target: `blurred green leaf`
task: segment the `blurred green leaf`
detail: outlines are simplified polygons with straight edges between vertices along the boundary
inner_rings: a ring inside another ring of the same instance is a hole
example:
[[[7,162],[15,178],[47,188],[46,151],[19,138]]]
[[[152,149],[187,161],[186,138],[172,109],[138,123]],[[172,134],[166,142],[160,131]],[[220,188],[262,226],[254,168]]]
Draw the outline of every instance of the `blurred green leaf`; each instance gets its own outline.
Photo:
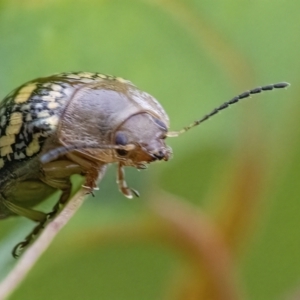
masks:
[[[278,81],[291,81],[290,90],[261,95],[254,99],[249,99],[217,116],[211,121],[168,143],[173,147],[174,157],[170,162],[152,165],[146,173],[128,169],[127,181],[131,186],[140,190],[142,198],[129,201],[118,194],[113,166],[101,184],[95,198],[90,197],[80,211],[33,270],[11,299],[83,299],[160,299],[172,278],[171,274],[182,261],[174,252],[159,245],[118,242],[84,251],[76,249],[67,249],[62,253],[58,251],[79,233],[133,220],[144,213],[146,194],[154,198],[156,189],[163,188],[205,209],[209,215],[210,196],[222,195],[226,176],[231,173],[240,154],[238,150],[240,145],[256,150],[259,143],[267,155],[263,156],[267,175],[264,181],[262,202],[257,206],[250,226],[254,236],[245,233],[247,241],[244,258],[236,258],[241,279],[245,286],[249,299],[276,299],[296,289],[300,276],[299,247],[300,208],[298,179],[300,175],[299,161],[300,157],[297,87],[299,69],[299,5],[297,1],[286,2],[261,0],[247,1],[238,0],[140,1],[136,0],[90,1],[51,0],[45,1],[22,0],[1,1],[0,8],[0,55],[1,59],[0,94],[2,98],[17,86],[33,78],[64,71],[96,71],[121,76],[128,79],[157,98],[170,114],[172,130],[179,129],[210,111],[218,105],[247,88]],[[9,256],[10,247],[21,240],[33,224],[29,220],[1,220],[0,275],[2,279],[14,262]],[[253,164],[261,164],[259,157]]]

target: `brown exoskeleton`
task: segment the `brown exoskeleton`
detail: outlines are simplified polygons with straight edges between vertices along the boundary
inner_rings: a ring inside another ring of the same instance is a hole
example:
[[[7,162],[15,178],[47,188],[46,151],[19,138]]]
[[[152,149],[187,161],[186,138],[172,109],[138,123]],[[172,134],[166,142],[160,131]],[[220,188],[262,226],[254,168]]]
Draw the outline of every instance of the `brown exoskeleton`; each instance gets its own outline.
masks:
[[[32,241],[34,237],[50,218],[54,217],[61,207],[70,198],[71,186],[70,176],[81,173],[85,178],[84,186],[90,193],[97,187],[97,183],[104,175],[109,163],[118,163],[117,180],[120,191],[130,199],[139,192],[127,187],[124,176],[124,166],[130,166],[143,170],[148,164],[157,160],[169,160],[173,151],[165,143],[166,137],[175,137],[206,120],[221,110],[253,94],[274,89],[287,87],[288,83],[280,83],[257,88],[243,93],[226,102],[199,120],[176,132],[169,132],[169,118],[159,102],[150,95],[138,89],[130,82],[121,78],[95,73],[82,72],[78,73],[65,73],[37,79],[26,83],[9,94],[0,104],[0,220],[15,215],[23,216],[39,223],[25,239],[14,248],[13,255],[17,256],[18,252]],[[58,190],[62,192],[58,202],[50,213],[36,211],[33,207]]]

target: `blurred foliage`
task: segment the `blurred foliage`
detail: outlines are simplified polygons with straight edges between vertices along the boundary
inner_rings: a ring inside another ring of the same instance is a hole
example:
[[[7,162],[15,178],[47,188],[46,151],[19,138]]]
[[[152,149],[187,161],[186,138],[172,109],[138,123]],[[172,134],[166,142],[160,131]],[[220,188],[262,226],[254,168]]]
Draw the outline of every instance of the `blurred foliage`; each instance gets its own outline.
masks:
[[[188,299],[180,289],[193,289],[201,282],[205,285],[208,276],[205,267],[194,287],[185,286],[185,280],[191,284],[193,259],[183,250],[180,240],[168,244],[168,236],[163,243],[156,228],[150,235],[147,228],[157,224],[157,215],[146,203],[162,198],[161,189],[176,196],[183,205],[208,217],[223,238],[233,259],[233,269],[237,270],[239,287],[249,299],[279,299],[292,294],[299,288],[300,274],[299,246],[300,208],[298,179],[300,178],[299,103],[297,98],[300,66],[299,53],[300,4],[296,1],[242,0],[215,1],[199,0],[126,0],[91,0],[87,1],[53,0],[9,0],[0,2],[0,94],[2,98],[14,88],[33,78],[64,71],[95,71],[125,77],[160,100],[170,117],[172,129],[178,129],[196,119],[243,90],[263,84],[286,80],[293,84],[289,90],[263,94],[252,100],[247,100],[188,133],[169,142],[174,151],[174,157],[170,162],[151,165],[147,172],[127,171],[127,182],[140,191],[142,198],[128,201],[118,193],[114,178],[115,169],[113,165],[102,182],[95,198],[89,198],[83,207],[58,237],[11,299],[139,299]],[[0,222],[0,278],[4,278],[15,262],[10,256],[10,249],[23,238],[33,225],[29,220],[14,218]],[[205,295],[202,289],[197,295]]]

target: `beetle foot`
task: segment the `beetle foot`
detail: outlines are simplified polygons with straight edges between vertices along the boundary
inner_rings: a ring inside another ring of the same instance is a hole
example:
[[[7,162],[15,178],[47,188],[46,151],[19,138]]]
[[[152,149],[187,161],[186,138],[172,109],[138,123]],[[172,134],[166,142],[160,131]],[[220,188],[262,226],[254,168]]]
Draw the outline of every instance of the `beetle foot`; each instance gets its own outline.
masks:
[[[126,197],[130,199],[131,199],[135,196],[136,197],[140,197],[140,195],[138,191],[132,188],[128,188],[127,186],[119,186],[119,188],[122,194]]]
[[[14,246],[14,247],[12,251],[12,255],[15,259],[19,258],[19,257],[22,253],[26,247],[29,243],[29,242],[25,240],[21,242]]]
[[[99,189],[97,186],[91,187],[92,186],[82,185],[83,188],[87,189],[87,194],[92,194],[93,197],[95,197],[94,191],[98,191]]]
[[[23,241],[19,243],[13,248],[12,253],[12,254],[14,258],[18,258],[22,253],[27,246],[32,243],[32,242],[35,238],[40,232],[44,227],[44,226],[48,219],[48,215],[47,213],[47,217],[41,222],[36,226],[34,228],[31,233],[27,236],[26,237]]]

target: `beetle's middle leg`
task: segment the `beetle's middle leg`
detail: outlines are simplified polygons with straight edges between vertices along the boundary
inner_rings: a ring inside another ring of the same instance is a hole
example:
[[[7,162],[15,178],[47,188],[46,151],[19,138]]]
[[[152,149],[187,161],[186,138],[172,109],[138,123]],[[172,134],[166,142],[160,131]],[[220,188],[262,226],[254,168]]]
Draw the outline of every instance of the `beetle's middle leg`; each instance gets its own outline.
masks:
[[[80,166],[70,161],[66,160],[60,160],[48,163],[42,166],[42,169],[40,173],[39,179],[50,187],[63,191],[57,203],[55,204],[50,213],[44,214],[44,217],[39,219],[38,222],[39,222],[30,233],[26,236],[24,240],[16,245],[13,250],[13,256],[16,257],[19,255],[19,252],[29,245],[40,232],[44,227],[47,222],[51,219],[55,217],[58,212],[65,204],[69,198],[71,193],[72,185],[70,179],[71,175],[77,174],[81,174],[82,170]]]
[[[70,177],[75,174],[82,174],[83,172],[82,168],[79,165],[68,160],[59,160],[50,162],[42,166],[42,170],[40,178],[43,182],[52,187],[62,191],[62,193],[58,201],[53,208],[51,212],[47,214],[48,218],[49,219],[53,218],[61,208],[65,205],[69,198],[71,193],[72,185],[71,180],[70,182]]]

